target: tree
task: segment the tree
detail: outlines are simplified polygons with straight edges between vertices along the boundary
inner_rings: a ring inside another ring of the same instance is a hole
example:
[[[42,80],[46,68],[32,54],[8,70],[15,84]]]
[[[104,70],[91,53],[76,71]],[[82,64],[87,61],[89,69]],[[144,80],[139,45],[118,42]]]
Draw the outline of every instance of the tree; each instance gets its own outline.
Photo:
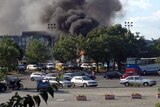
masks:
[[[69,35],[71,36],[62,35],[59,40],[60,41],[57,41],[53,49],[53,55],[57,61],[58,60],[61,62],[71,61],[77,58],[77,57],[79,53],[79,49],[81,48],[81,44],[83,37],[81,36],[73,36]]]
[[[31,38],[33,39],[30,39],[29,43],[26,50],[26,54],[27,62],[30,63],[34,63],[39,64],[37,63],[42,63],[50,58],[51,54],[49,50],[49,49],[46,44],[39,40],[35,39]]]
[[[17,65],[18,61],[18,56],[19,58],[20,53],[15,42],[12,41],[8,36],[4,36],[4,37],[0,43],[0,66],[2,71],[4,71],[3,74],[6,74],[8,72],[12,72],[10,71],[16,70]]]
[[[105,41],[104,37],[105,39],[104,35],[96,36],[92,36],[94,35],[87,37],[85,42],[85,46],[83,48],[86,53],[87,57],[88,56],[96,62],[97,73],[99,69],[98,68],[98,62],[103,62],[105,59],[104,60],[105,56],[106,52],[107,54],[106,44],[105,46],[104,42],[105,44],[104,39]]]
[[[54,93],[55,89],[57,92],[58,88],[57,86],[53,84],[53,86],[49,86],[46,90],[41,91],[40,94],[32,96],[28,94],[28,95],[21,97],[18,93],[17,91],[14,96],[12,96],[10,100],[5,103],[1,103],[0,106],[1,107],[35,107],[37,104],[37,107],[39,107],[41,103],[41,97],[46,103],[47,105],[48,95],[48,94],[51,95],[52,98],[54,98]]]
[[[116,24],[116,25],[108,27],[105,33],[106,34],[110,36],[106,39],[106,42],[108,42],[108,47],[110,51],[113,54],[110,54],[110,57],[116,61],[118,65],[118,69],[121,70],[121,62],[125,61],[127,57],[137,57],[141,55],[140,51],[146,51],[147,49],[147,45],[145,41],[144,37],[137,35],[136,36],[128,30],[127,29],[122,27],[120,24]]]
[[[147,50],[147,46],[145,42],[144,38],[137,35],[136,36],[130,32],[130,31],[125,28],[121,27],[123,26],[119,24],[116,24],[116,25],[108,27],[103,27],[97,28],[90,32],[87,36],[88,40],[89,40],[86,47],[86,48],[89,47],[91,48],[89,50],[94,51],[93,49],[97,48],[97,50],[99,50],[95,53],[99,55],[99,57],[93,59],[95,59],[101,61],[103,61],[108,62],[108,66],[109,68],[109,60],[113,59],[115,61],[118,63],[118,69],[121,70],[121,62],[126,60],[127,57],[135,57],[140,56],[140,51],[144,51]],[[96,57],[92,51],[92,55],[90,54],[91,57]],[[100,39],[101,37],[101,41],[97,42]],[[94,44],[94,46],[90,45],[93,44]],[[98,51],[101,51],[101,53],[99,52]],[[104,58],[99,58],[101,57],[103,57]],[[98,47],[99,46],[101,47]]]

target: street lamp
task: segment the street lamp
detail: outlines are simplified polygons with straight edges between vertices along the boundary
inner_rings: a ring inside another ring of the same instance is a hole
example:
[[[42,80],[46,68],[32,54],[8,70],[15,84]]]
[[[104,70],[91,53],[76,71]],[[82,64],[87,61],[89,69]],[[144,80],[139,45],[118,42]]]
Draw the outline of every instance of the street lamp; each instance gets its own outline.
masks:
[[[130,27],[133,27],[133,22],[125,22],[125,27],[129,28],[127,29],[130,30]]]
[[[56,27],[56,24],[48,24],[48,28],[51,32],[51,51],[53,48],[53,41],[54,43],[53,38],[53,31]],[[53,60],[53,55],[51,55],[52,57],[52,62]],[[51,52],[52,54],[52,51]]]
[[[51,40],[51,48],[53,48],[53,31],[56,27],[56,24],[48,24],[48,28],[51,32],[51,37],[52,35]]]

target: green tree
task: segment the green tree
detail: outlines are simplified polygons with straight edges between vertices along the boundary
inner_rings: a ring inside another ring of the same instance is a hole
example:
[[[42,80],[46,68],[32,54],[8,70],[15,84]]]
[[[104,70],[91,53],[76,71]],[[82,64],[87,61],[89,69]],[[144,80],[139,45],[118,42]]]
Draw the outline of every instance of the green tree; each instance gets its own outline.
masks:
[[[89,36],[87,37],[85,43],[84,47],[83,48],[85,51],[87,56],[89,56],[89,58],[93,59],[96,63],[97,71],[97,73],[99,69],[98,68],[98,62],[104,62],[105,59],[104,59],[108,51],[107,50],[105,43],[105,39],[104,35],[99,34],[98,36],[93,36],[95,35]]]
[[[30,39],[29,43],[26,50],[26,54],[27,62],[30,63],[36,63],[36,64],[45,62],[47,59],[48,61],[51,55],[51,51],[50,53],[49,49],[46,44],[39,40],[35,39],[31,38],[33,39]]]
[[[106,40],[107,43],[108,41],[108,47],[110,51],[111,52],[110,57],[116,61],[118,65],[118,68],[120,71],[121,67],[121,62],[125,61],[127,57],[140,57],[141,55],[140,51],[141,53],[143,50],[143,52],[147,50],[147,45],[143,36],[135,35],[125,28],[123,28],[120,24],[116,24],[116,25],[109,27],[107,29],[105,33],[110,36]]]
[[[60,61],[61,62],[71,61],[72,60],[76,58],[77,57],[76,50],[77,52],[76,47],[76,45],[74,41],[73,42],[73,38],[72,36],[68,36],[62,35],[59,40],[59,42],[58,40],[54,46],[53,51],[53,55],[55,59]]]
[[[2,71],[4,71],[3,75],[4,74],[8,73],[6,72],[12,72],[10,71],[16,70],[17,65],[18,61],[18,58],[20,54],[19,49],[17,47],[16,43],[11,40],[8,36],[4,36],[1,42],[0,43],[0,66]]]

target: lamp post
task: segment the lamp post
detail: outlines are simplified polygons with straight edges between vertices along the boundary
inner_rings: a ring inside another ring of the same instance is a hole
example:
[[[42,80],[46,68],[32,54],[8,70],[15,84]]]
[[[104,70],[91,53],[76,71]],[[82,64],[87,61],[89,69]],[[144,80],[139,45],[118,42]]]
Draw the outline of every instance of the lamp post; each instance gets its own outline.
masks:
[[[129,28],[127,29],[130,30],[130,27],[133,27],[133,22],[125,22],[125,27]]]
[[[53,48],[53,31],[56,27],[56,24],[48,24],[48,28],[51,32],[51,48]]]
[[[53,31],[56,27],[56,24],[51,24],[53,23],[49,24],[48,25],[48,30],[52,31],[51,32],[51,54],[52,54],[53,44],[54,40],[53,42],[54,38],[53,40]],[[52,62],[53,60],[53,55],[50,56],[52,56]]]

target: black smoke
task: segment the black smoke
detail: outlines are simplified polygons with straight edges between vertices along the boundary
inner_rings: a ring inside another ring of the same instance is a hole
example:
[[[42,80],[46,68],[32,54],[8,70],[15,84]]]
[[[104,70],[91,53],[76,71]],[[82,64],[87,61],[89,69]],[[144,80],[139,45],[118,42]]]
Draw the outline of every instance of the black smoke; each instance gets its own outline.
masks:
[[[119,0],[1,0],[0,3],[0,33],[6,33],[15,34],[23,31],[30,30],[47,30],[47,26],[50,22],[51,23],[56,25],[54,31],[73,34],[77,34],[81,33],[81,34],[85,35],[94,28],[98,26],[104,26],[111,25],[113,20],[116,15],[116,13],[121,12],[122,6]]]

